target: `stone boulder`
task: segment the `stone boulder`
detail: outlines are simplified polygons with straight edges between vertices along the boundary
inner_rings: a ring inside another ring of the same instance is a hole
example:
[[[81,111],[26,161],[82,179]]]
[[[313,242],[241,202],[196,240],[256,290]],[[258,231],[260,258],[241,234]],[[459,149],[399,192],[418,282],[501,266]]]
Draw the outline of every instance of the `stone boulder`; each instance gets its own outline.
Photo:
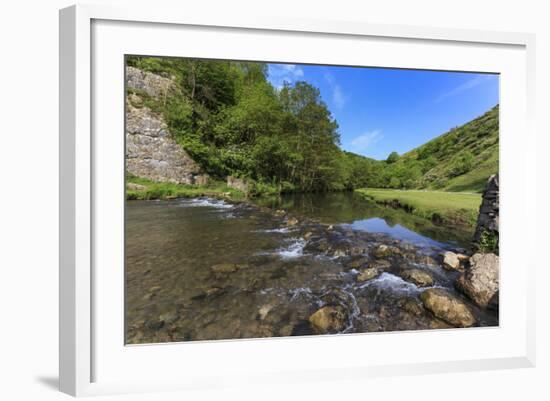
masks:
[[[365,269],[364,269],[358,274],[357,278],[356,278],[358,282],[364,282],[375,278],[379,276],[380,272],[377,268],[373,267],[369,267]]]
[[[423,287],[432,286],[434,283],[433,277],[428,273],[420,269],[412,268],[414,269],[409,269],[403,270],[399,272],[399,276],[405,280],[411,282],[419,287]]]
[[[434,316],[456,327],[469,327],[475,324],[476,320],[469,308],[460,300],[444,290],[437,288],[432,288],[424,291],[420,296],[425,308],[432,312]]]
[[[347,314],[345,310],[342,306],[325,306],[318,310],[309,317],[309,321],[315,332],[319,334],[334,333],[341,331],[345,328],[347,319]]]
[[[491,307],[498,307],[499,275],[499,257],[491,253],[484,254],[480,253],[476,253],[470,259],[470,266],[459,278],[456,283],[457,288],[471,299],[478,305],[484,308]]]
[[[361,257],[356,257],[352,259],[346,263],[346,267],[349,269],[358,269],[368,264],[371,258],[363,256],[359,256]]]
[[[458,256],[458,255],[453,252],[449,251],[446,251],[448,252],[443,253],[443,267],[448,270],[458,270],[460,267],[460,260]]]
[[[375,248],[373,252],[373,256],[376,258],[381,259],[389,256],[393,253],[389,246],[382,244]]]

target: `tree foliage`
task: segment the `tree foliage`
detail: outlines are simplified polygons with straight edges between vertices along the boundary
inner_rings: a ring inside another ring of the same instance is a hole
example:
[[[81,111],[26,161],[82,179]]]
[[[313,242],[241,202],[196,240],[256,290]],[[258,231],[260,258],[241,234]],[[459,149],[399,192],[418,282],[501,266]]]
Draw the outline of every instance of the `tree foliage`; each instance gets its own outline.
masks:
[[[147,106],[162,114],[172,135],[201,166],[212,176],[223,179],[228,175],[250,179],[256,192],[315,191],[343,190],[364,187],[416,188],[444,186],[453,177],[459,178],[473,169],[480,158],[480,154],[495,143],[483,136],[475,137],[478,132],[494,132],[494,118],[474,119],[475,126],[457,128],[402,156],[393,151],[385,161],[378,161],[341,150],[338,124],[322,99],[319,89],[306,82],[296,82],[276,89],[269,83],[267,67],[265,63],[129,56],[126,64],[170,78],[175,82],[175,89],[162,101],[141,94]],[[468,146],[469,152],[458,152],[457,148]],[[442,161],[452,160],[441,170]],[[475,148],[481,143],[485,145],[481,148]]]

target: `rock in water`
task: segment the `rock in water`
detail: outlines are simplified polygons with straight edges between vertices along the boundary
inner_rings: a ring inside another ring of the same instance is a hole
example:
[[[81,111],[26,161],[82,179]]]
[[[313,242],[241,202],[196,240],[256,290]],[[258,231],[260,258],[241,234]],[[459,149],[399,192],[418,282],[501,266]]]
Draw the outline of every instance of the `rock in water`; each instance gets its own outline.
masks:
[[[383,258],[387,257],[391,255],[391,249],[386,245],[379,245],[374,251],[373,253],[376,258]]]
[[[408,269],[400,272],[399,275],[401,277],[405,280],[413,283],[420,287],[432,286],[434,283],[432,276],[428,273],[420,269]]]
[[[459,269],[460,265],[460,261],[457,255],[458,254],[448,251],[443,254],[443,267],[448,270],[455,270]]]
[[[222,264],[218,264],[211,266],[211,270],[216,273],[231,273],[236,271],[239,269],[239,265],[232,263],[220,263]]]
[[[373,267],[369,267],[361,271],[357,277],[357,281],[362,282],[370,280],[376,277],[380,274],[380,272],[377,268]]]
[[[339,332],[345,328],[347,317],[347,315],[343,307],[339,306],[324,306],[309,317],[309,321],[313,327],[316,333],[320,334],[333,333]]]
[[[476,321],[472,313],[466,305],[461,301],[444,290],[437,288],[433,288],[425,291],[420,295],[420,297],[425,307],[433,313],[438,318],[457,327],[469,327],[475,324]]]
[[[294,217],[292,217],[287,220],[287,225],[290,226],[294,226],[298,224],[298,220]]]
[[[362,267],[363,266],[367,265],[370,259],[367,257],[357,257],[353,259],[346,263],[346,267],[350,269],[358,269]]]
[[[456,283],[456,287],[474,301],[478,305],[484,308],[490,307],[498,307],[499,273],[499,257],[491,253],[486,254],[476,253],[470,259],[470,267],[461,276]]]

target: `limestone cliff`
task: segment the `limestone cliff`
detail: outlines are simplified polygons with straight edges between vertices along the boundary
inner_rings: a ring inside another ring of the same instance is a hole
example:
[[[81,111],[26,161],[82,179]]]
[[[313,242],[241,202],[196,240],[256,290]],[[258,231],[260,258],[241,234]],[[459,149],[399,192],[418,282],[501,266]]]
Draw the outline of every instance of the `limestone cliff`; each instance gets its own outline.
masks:
[[[155,181],[180,183],[181,184],[205,184],[209,178],[177,142],[171,136],[161,115],[155,113],[147,107],[142,105],[142,100],[138,94],[129,94],[126,101],[126,169],[129,174]],[[173,86],[173,82],[169,79],[131,67],[126,68],[126,83],[128,88],[143,92],[152,97],[165,98]]]

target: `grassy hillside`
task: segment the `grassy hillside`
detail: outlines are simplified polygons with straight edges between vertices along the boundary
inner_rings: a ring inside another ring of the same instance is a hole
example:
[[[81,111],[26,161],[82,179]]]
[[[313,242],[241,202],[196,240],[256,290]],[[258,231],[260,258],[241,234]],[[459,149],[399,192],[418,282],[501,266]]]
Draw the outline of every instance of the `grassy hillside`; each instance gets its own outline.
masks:
[[[457,127],[398,158],[389,168],[399,178],[399,171],[404,173],[409,182],[400,182],[397,187],[436,189],[450,191],[464,191],[481,192],[485,185],[487,178],[498,171],[499,155],[499,109],[498,104],[485,114],[464,125]]]

